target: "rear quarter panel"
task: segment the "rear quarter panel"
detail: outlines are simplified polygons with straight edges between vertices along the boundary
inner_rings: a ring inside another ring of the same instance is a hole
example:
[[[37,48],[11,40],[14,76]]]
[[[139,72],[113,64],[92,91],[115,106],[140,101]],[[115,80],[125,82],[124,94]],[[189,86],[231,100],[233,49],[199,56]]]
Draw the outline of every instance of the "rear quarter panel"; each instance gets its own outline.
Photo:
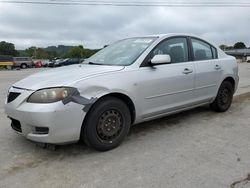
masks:
[[[220,81],[221,84],[226,78],[231,77],[234,79],[235,83],[234,93],[237,89],[239,80],[238,71],[238,65],[235,57],[227,55],[224,56],[220,58],[220,62],[222,67],[222,73]]]

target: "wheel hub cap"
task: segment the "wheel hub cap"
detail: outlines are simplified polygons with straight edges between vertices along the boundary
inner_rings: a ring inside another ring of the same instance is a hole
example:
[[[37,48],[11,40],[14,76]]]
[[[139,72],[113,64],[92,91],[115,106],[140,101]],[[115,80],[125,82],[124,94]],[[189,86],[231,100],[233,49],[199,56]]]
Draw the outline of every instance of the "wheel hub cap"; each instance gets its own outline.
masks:
[[[120,113],[116,110],[109,110],[105,112],[104,112],[99,119],[98,125],[97,128],[97,133],[99,137],[103,140],[108,141],[112,140],[117,137],[120,133],[122,126],[122,117]]]

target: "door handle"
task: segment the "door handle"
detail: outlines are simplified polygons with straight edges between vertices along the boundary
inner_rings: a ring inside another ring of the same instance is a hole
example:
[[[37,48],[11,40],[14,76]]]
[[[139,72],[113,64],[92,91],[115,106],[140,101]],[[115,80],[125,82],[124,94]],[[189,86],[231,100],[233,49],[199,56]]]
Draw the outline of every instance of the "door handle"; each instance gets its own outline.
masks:
[[[191,69],[185,68],[183,72],[181,73],[185,74],[189,74],[193,72],[193,70]]]
[[[215,69],[218,70],[220,70],[222,67],[217,64],[216,66],[215,64]]]

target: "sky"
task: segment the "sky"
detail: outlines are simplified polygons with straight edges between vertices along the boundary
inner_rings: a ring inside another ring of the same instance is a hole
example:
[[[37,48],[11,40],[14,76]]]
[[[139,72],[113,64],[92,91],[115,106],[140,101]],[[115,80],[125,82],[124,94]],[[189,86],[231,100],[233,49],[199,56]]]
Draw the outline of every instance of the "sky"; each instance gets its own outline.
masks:
[[[82,45],[86,48],[100,48],[117,40],[128,37],[165,33],[188,33],[197,35],[208,40],[217,45],[223,44],[232,45],[238,41],[242,41],[248,46],[250,46],[250,7],[246,8],[242,7],[156,7],[123,7],[101,6],[74,6],[52,5],[11,4],[0,3],[0,41],[5,41],[14,43],[17,49],[24,49],[31,46],[44,47],[55,45]]]

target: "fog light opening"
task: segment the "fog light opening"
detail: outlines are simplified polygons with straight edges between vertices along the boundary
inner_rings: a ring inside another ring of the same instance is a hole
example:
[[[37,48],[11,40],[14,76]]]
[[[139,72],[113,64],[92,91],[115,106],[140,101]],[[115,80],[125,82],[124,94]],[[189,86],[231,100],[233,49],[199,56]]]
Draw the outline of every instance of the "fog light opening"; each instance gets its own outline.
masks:
[[[40,134],[41,135],[50,133],[49,132],[49,128],[47,127],[34,127],[33,133],[36,134]]]
[[[12,129],[13,129],[18,132],[22,133],[22,129],[21,126],[20,121],[16,120],[17,119],[10,118],[11,120],[11,125]]]

